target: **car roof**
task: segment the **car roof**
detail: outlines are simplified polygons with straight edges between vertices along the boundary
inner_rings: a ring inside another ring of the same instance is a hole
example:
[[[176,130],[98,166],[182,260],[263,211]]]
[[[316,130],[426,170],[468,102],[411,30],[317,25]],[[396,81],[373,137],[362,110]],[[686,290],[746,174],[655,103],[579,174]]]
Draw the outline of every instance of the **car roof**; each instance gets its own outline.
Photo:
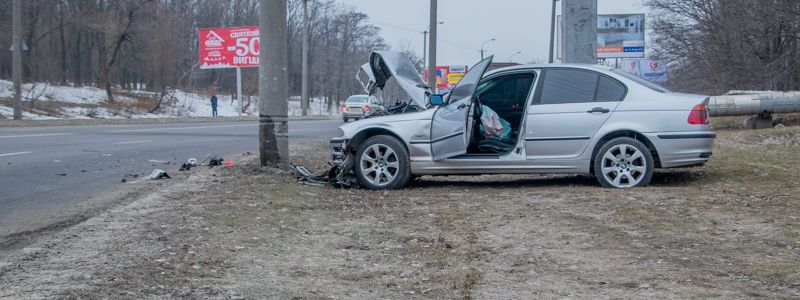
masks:
[[[582,69],[598,71],[605,72],[609,72],[615,68],[603,65],[591,64],[574,64],[570,63],[568,64],[533,64],[519,65],[507,67],[499,68],[488,72],[484,75],[489,75],[502,72],[518,70],[531,69],[556,68],[567,68]]]

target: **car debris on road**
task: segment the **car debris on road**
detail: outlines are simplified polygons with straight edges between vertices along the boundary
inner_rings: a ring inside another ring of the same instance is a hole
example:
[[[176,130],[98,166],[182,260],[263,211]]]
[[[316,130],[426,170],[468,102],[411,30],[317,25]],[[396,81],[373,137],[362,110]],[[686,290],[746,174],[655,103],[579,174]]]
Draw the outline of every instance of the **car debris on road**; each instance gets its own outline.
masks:
[[[155,169],[151,172],[150,177],[150,179],[153,180],[166,179],[170,179],[171,177],[163,170],[159,169]]]

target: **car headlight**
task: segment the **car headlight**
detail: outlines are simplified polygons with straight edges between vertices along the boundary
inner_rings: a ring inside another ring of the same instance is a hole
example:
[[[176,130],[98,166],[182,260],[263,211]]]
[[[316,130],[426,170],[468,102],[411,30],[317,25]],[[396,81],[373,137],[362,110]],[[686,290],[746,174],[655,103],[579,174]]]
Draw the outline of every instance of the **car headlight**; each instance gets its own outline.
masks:
[[[346,134],[344,132],[341,128],[337,128],[338,132],[337,138],[338,137],[342,137]]]

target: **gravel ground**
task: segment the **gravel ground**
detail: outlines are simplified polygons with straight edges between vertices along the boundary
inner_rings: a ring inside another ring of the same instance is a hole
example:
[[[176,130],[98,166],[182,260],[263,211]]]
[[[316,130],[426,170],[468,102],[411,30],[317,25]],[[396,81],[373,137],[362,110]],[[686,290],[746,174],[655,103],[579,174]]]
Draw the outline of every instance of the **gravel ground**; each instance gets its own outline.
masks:
[[[651,187],[626,190],[603,189],[590,177],[521,175],[449,177],[423,177],[404,190],[378,192],[299,186],[289,174],[258,167],[256,157],[247,157],[232,167],[193,170],[166,181],[134,183],[152,190],[118,206],[0,257],[0,298],[274,298],[285,299],[478,298],[482,299],[577,298],[800,298],[800,196],[800,151],[797,147],[800,127],[756,131],[720,131],[714,156],[706,167],[657,172]],[[293,161],[320,168],[328,155],[326,141],[292,145]]]

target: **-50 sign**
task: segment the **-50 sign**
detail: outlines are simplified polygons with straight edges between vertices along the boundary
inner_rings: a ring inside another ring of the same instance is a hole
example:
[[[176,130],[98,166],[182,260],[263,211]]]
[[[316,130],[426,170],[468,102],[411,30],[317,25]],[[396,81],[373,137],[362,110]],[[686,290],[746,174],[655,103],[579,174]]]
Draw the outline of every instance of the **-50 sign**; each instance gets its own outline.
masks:
[[[199,30],[199,41],[200,65],[201,69],[229,68],[244,67],[258,67],[260,47],[259,29],[256,25],[249,27],[225,28],[219,28],[203,29]]]

